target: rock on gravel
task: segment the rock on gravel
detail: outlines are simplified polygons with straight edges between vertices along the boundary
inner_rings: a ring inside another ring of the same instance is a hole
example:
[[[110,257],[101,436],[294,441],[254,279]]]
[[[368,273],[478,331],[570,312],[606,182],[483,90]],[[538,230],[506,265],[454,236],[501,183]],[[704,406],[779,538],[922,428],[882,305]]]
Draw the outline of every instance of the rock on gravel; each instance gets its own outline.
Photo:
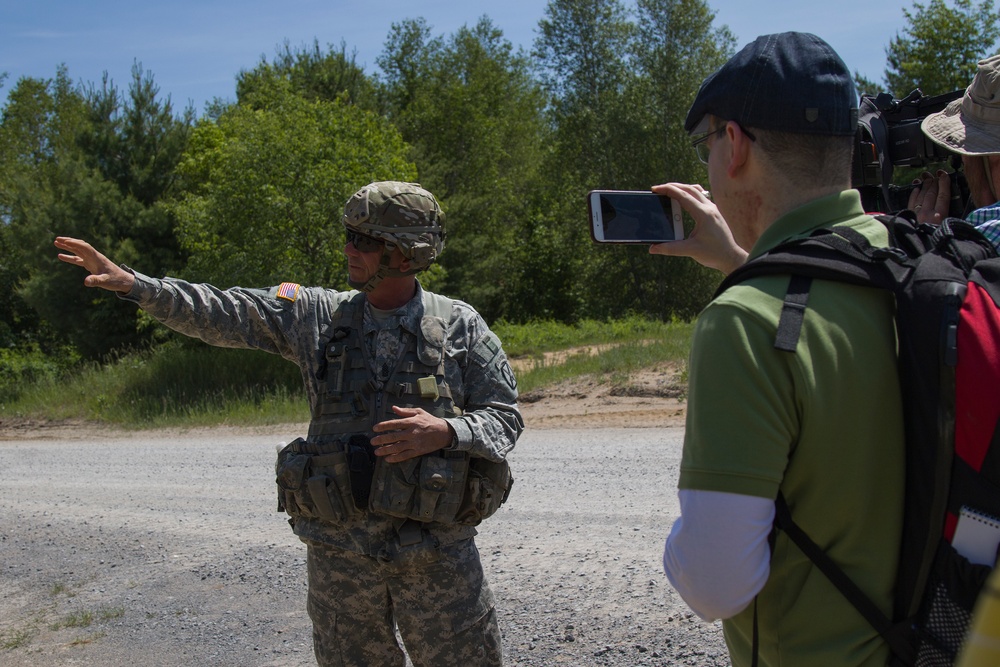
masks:
[[[310,624],[305,609],[304,548],[275,509],[272,467],[276,444],[299,435],[298,427],[286,429],[116,433],[97,438],[75,433],[0,441],[0,663],[8,667],[127,666],[295,667],[313,665]],[[694,618],[667,583],[661,568],[662,541],[677,513],[676,482],[682,432],[680,428],[527,429],[511,458],[516,480],[510,501],[483,526],[477,542],[496,597],[507,666],[577,666],[729,665],[719,626]]]

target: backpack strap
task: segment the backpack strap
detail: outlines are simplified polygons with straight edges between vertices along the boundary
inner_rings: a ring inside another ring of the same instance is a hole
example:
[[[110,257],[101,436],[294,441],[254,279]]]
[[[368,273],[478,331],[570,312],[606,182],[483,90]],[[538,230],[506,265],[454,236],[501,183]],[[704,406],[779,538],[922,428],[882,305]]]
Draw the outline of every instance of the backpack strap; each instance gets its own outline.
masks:
[[[790,278],[778,324],[774,347],[780,351],[794,352],[800,335],[813,278],[841,281],[858,285],[891,288],[893,282],[886,280],[884,269],[885,259],[883,249],[873,248],[864,236],[852,228],[841,227],[817,230],[812,236],[787,242],[748,262],[729,274],[716,291],[716,297],[733,285],[758,276],[781,274],[789,274]]]
[[[789,537],[810,560],[831,582],[871,625],[889,646],[892,653],[906,664],[913,664],[916,657],[915,646],[907,622],[894,624],[822,549],[795,523],[783,494],[779,491],[775,501],[775,525],[786,533]]]
[[[812,282],[812,278],[793,273],[789,282],[777,328],[774,345],[776,349],[787,352],[795,352],[800,335]]]
[[[759,596],[755,595],[753,603],[754,608],[753,613],[752,638],[752,656],[751,667],[758,667],[759,661],[759,636],[758,613],[757,605]]]

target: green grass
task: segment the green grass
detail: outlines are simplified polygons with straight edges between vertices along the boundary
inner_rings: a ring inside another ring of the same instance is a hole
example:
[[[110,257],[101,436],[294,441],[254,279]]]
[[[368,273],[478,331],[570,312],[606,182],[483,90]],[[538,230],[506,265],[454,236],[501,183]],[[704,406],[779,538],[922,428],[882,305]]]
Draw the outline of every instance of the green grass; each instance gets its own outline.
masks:
[[[550,321],[544,321],[521,324],[498,323],[491,328],[501,339],[505,351],[510,358],[539,355],[548,352],[588,345],[608,343],[623,343],[651,339],[675,338],[686,347],[690,339],[691,324],[684,322],[660,322],[637,317],[630,317],[611,321],[584,320],[573,325]]]
[[[89,627],[95,618],[93,612],[86,610],[77,612],[73,612],[62,619],[51,624],[50,627],[51,630],[58,630],[62,628],[74,628]]]
[[[70,646],[89,644],[106,636],[106,632],[93,626],[123,618],[126,612],[123,606],[100,606],[94,609],[83,609],[61,614],[59,609],[64,601],[59,598],[74,598],[77,594],[70,586],[62,582],[55,582],[48,587],[49,600],[44,600],[40,606],[29,614],[16,620],[16,627],[0,631],[0,651],[9,651],[29,648],[33,641],[46,629],[51,632],[57,632],[68,629],[77,630],[86,629],[90,634],[76,637],[68,642]]]
[[[6,634],[0,635],[0,650],[10,650],[24,647],[30,643],[37,631],[35,628],[21,628],[13,630]]]
[[[260,425],[308,421],[309,412],[298,368],[280,357],[262,352],[216,348],[192,341],[177,341],[145,353],[128,355],[104,365],[76,363],[69,372],[54,373],[19,384],[15,395],[0,393],[0,417],[54,420],[79,420],[135,428],[157,428],[173,426]],[[521,325],[500,322],[493,326],[509,357],[517,362],[519,391],[523,393],[579,375],[596,374],[611,382],[642,368],[672,361],[683,369],[694,325],[686,322],[657,322],[634,317],[609,322],[585,321],[572,325],[544,321]],[[614,345],[598,354],[570,354],[557,362],[547,359],[546,353],[604,344]]]
[[[101,607],[95,611],[89,610],[83,610],[71,613],[50,625],[50,630],[58,630],[64,628],[85,628],[90,626],[96,621],[107,621],[122,618],[125,612],[124,607]]]
[[[666,363],[674,364],[679,368],[685,368],[692,326],[685,323],[666,324],[658,332],[646,332],[646,336],[641,338],[631,338],[619,343],[610,341],[596,341],[582,345],[597,345],[607,342],[613,345],[593,355],[585,349],[561,358],[556,362],[548,362],[542,355],[537,355],[528,362],[520,361],[528,368],[517,373],[519,391],[523,394],[576,377],[587,375],[595,375],[612,384],[621,384],[629,375],[642,369]]]
[[[299,370],[291,363],[275,355],[251,351],[214,348],[201,344],[180,344],[174,343],[146,353],[129,355],[104,365],[84,364],[58,378],[49,378],[24,387],[17,398],[0,404],[0,417],[58,420],[80,420],[139,428],[233,424],[255,425],[309,420]]]
[[[99,617],[101,621],[105,621],[117,619],[124,617],[125,611],[124,607],[102,607],[99,611]]]
[[[64,593],[70,596],[75,595],[70,590],[67,585],[61,582],[55,582],[50,588],[49,592],[52,597],[57,596]]]
[[[0,348],[0,404],[16,399],[26,388],[58,377],[79,363],[79,357],[74,351],[64,348],[46,356],[34,343],[18,349]]]

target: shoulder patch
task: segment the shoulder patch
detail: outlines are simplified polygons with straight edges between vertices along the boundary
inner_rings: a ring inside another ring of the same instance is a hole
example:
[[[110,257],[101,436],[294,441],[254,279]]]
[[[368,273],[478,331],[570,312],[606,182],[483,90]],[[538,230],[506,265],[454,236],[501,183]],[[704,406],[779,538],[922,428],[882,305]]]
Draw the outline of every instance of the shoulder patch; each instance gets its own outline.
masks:
[[[277,298],[279,298],[294,302],[296,299],[300,289],[300,285],[295,283],[284,282],[279,285],[276,294]]]
[[[498,370],[511,390],[516,391],[517,385],[516,377],[513,370],[508,361],[505,357],[499,365]]]

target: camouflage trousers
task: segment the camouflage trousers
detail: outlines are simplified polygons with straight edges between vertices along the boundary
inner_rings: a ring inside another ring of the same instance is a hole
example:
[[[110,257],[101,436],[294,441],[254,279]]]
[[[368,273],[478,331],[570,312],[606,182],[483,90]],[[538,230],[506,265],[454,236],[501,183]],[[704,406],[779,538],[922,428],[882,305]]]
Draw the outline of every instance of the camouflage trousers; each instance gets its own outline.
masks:
[[[396,627],[414,667],[500,667],[502,663],[501,643],[492,594],[487,584],[474,540],[470,538],[438,547],[436,562],[416,564],[372,557],[317,543],[308,542],[308,611],[313,624],[314,650],[319,667],[404,667],[404,653],[397,640]]]

